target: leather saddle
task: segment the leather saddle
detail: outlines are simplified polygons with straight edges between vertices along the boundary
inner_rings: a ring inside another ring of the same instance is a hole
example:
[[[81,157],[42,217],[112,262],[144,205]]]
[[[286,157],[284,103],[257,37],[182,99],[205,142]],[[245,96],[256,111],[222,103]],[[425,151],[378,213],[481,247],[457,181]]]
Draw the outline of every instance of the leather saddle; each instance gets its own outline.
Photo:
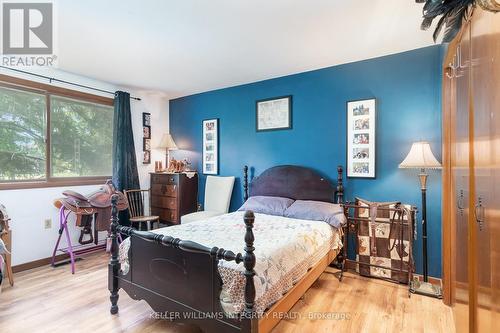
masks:
[[[95,191],[87,195],[83,195],[77,192],[69,190],[62,192],[65,197],[54,200],[54,204],[58,209],[62,206],[76,214],[76,225],[83,228],[79,240],[80,244],[87,244],[94,241],[91,232],[91,225],[92,219],[95,215],[95,227],[96,231],[102,231],[109,230],[111,215],[111,198],[114,194],[118,195],[117,208],[120,212],[128,208],[128,203],[125,195],[121,192],[116,190],[109,179],[105,184],[101,186]],[[82,241],[85,234],[90,234],[90,239],[86,241]]]
[[[110,180],[108,181],[97,190],[87,195],[83,195],[77,192],[69,190],[63,192],[64,198],[60,199],[65,207],[73,212],[81,214],[104,208],[111,208],[111,198],[113,194],[118,194],[118,199],[117,206],[118,210],[125,210],[128,206],[125,195],[121,192],[116,190]],[[86,215],[93,214],[91,213],[86,213]]]

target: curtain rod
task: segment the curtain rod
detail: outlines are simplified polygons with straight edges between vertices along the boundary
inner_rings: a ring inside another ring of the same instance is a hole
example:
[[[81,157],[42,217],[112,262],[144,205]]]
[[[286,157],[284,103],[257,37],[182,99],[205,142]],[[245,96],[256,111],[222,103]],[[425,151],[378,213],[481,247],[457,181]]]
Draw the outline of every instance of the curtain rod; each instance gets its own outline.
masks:
[[[55,78],[43,75],[30,72],[1,65],[0,64],[0,68],[2,68],[16,72],[25,74],[49,80],[49,83],[56,82],[76,86],[82,88],[88,89],[101,92],[104,93],[115,95],[115,92],[108,91],[103,89],[93,87],[72,82]],[[130,98],[134,100],[141,101],[141,98],[130,96]]]

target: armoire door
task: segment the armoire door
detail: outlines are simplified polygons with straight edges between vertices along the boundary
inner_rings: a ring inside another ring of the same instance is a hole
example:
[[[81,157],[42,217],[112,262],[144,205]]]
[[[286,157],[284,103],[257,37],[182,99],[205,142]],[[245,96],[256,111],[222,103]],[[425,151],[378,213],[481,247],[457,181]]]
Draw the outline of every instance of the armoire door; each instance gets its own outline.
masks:
[[[469,114],[469,72],[465,65],[468,61],[470,48],[468,27],[463,34],[463,38],[456,50],[454,65],[456,69],[448,74],[452,77],[445,80],[452,80],[449,86],[452,90],[450,94],[452,109],[451,147],[452,207],[451,239],[452,245],[451,258],[452,302],[457,332],[469,332],[469,269],[468,223],[470,210],[469,205]]]
[[[475,317],[475,328],[477,332],[491,332],[498,331],[498,311],[499,303],[498,296],[499,288],[498,273],[499,259],[498,244],[500,240],[499,224],[500,218],[500,174],[499,170],[500,136],[500,106],[499,102],[500,86],[500,29],[499,18],[492,13],[480,10],[476,12],[472,20],[471,27],[472,88],[473,94],[474,128],[473,139],[474,143],[474,173],[475,197],[474,218],[470,232],[475,249],[474,263],[475,285],[473,289],[475,305],[473,316]]]
[[[500,17],[477,7],[474,12],[471,22],[464,27],[457,45],[455,40],[448,51],[447,61],[451,59],[451,55],[456,52],[454,60],[448,68],[448,77],[444,77],[444,98],[445,110],[449,110],[449,118],[444,118],[450,129],[449,139],[445,140],[444,149],[449,151],[449,158],[444,165],[448,165],[450,184],[444,189],[446,198],[451,193],[449,204],[451,213],[449,217],[450,247],[450,263],[451,299],[457,331],[462,332],[497,332],[500,321],[500,151]]]
[[[488,210],[488,216],[487,216],[490,234],[491,282],[492,293],[491,298],[492,309],[491,318],[491,322],[496,325],[497,330],[500,322],[500,92],[500,19],[498,12],[495,17],[490,12],[489,14],[493,33],[490,37],[490,49],[492,53],[490,70],[493,76],[491,80],[490,96],[492,117],[490,119],[490,125],[492,128],[490,135],[492,143],[490,151],[491,153],[492,184],[495,184],[492,195],[491,206]]]
[[[463,38],[457,49],[456,62],[457,67],[453,76],[455,83],[455,95],[456,101],[454,137],[452,162],[453,168],[454,196],[456,200],[455,211],[454,236],[455,250],[452,254],[453,258],[453,265],[452,269],[455,276],[454,293],[454,310],[458,332],[467,332],[469,328],[469,275],[469,246],[468,242],[469,226],[469,185],[470,179],[469,156],[469,83],[470,73],[465,65],[469,62],[470,47],[469,28],[463,33]]]

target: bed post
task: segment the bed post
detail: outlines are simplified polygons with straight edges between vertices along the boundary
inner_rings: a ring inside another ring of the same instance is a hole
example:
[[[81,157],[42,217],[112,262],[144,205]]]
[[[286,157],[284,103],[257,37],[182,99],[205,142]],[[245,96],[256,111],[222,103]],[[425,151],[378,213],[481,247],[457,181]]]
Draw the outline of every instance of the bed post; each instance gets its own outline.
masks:
[[[112,212],[110,232],[111,248],[110,250],[111,254],[111,258],[108,267],[108,288],[110,292],[110,299],[111,303],[110,314],[118,314],[118,306],[117,304],[119,296],[118,293],[118,276],[120,268],[120,264],[118,258],[119,249],[117,236],[118,220],[117,205],[118,197],[115,193],[111,198],[112,206]]]
[[[244,217],[244,222],[246,226],[246,231],[244,239],[245,243],[243,261],[245,269],[244,275],[246,280],[245,289],[245,306],[243,314],[244,323],[243,324],[245,332],[251,332],[255,331],[254,325],[255,321],[254,310],[254,304],[256,293],[254,282],[254,277],[255,273],[254,269],[256,262],[254,242],[253,226],[255,217],[253,211],[246,211]]]
[[[337,203],[340,204],[344,202],[344,195],[343,176],[343,167],[339,165],[337,168],[337,185],[336,189],[337,193]]]
[[[340,226],[341,230],[343,231],[342,236],[342,241],[343,245],[336,258],[335,265],[336,268],[340,269],[339,282],[342,282],[343,272],[347,270],[345,263],[346,258],[347,259],[348,240],[347,238],[349,234],[349,224],[348,220],[349,216],[349,210],[344,203],[342,203],[343,213],[346,218],[345,224]],[[349,202],[345,203],[349,205]]]
[[[244,201],[247,201],[249,195],[248,192],[248,166],[245,165],[243,169],[243,179],[244,197]]]
[[[344,204],[344,197],[343,174],[343,168],[340,164],[337,168],[337,188],[336,186],[337,194],[337,204]],[[340,268],[339,281],[341,282],[343,277],[343,273],[345,269],[345,261],[347,253],[346,252],[347,246],[347,242],[344,242],[344,245],[341,250],[338,254],[336,258],[335,265],[339,270]],[[343,205],[344,216],[348,217],[345,205]],[[344,235],[346,235],[348,231],[344,231]],[[344,228],[344,225],[339,228]]]

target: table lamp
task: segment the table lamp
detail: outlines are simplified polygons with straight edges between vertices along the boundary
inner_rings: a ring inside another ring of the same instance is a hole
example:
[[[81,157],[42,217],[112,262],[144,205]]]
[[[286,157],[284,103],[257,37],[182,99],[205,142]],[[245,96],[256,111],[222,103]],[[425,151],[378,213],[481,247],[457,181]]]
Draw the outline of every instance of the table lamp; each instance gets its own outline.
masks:
[[[417,280],[411,281],[410,291],[419,294],[440,298],[442,298],[442,294],[441,287],[432,284],[428,282],[427,244],[427,230],[426,207],[426,202],[427,176],[426,169],[441,169],[441,164],[435,157],[428,142],[421,141],[413,143],[409,153],[398,168],[420,169],[420,173],[418,175],[420,181],[422,198],[422,232],[423,254],[423,273],[424,281],[422,282]]]
[[[170,133],[167,133],[163,134],[162,138],[157,148],[166,149],[166,168],[168,171],[170,160],[169,154],[170,150],[177,150],[178,148]]]

